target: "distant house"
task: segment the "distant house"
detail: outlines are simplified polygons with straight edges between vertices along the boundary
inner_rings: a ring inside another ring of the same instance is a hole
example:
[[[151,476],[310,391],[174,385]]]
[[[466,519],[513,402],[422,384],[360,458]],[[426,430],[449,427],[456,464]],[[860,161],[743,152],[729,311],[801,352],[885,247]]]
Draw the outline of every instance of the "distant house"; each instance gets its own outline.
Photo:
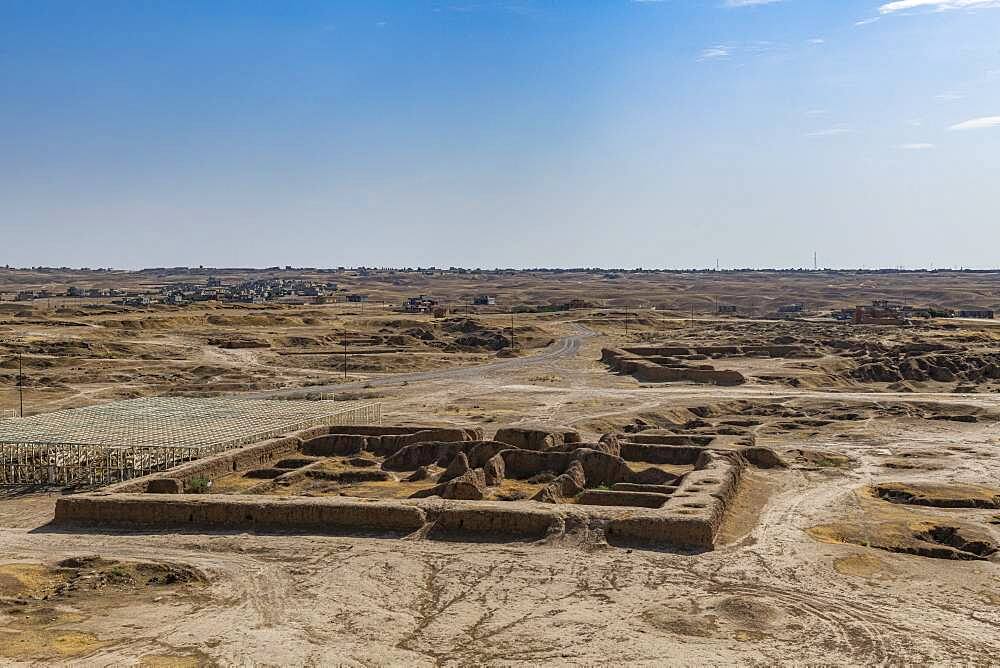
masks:
[[[260,304],[267,302],[267,295],[256,292],[248,291],[244,291],[236,294],[236,301],[241,303]]]
[[[736,313],[737,309],[736,305],[723,304],[719,304],[717,310],[718,314],[727,314]]]
[[[804,304],[796,303],[778,306],[777,313],[787,314],[785,313],[800,313],[804,311]]]
[[[902,325],[906,324],[906,320],[903,315],[903,310],[901,306],[887,301],[874,301],[871,306],[860,306],[856,307],[853,319],[854,324],[891,325]]]
[[[347,301],[353,303],[362,303],[368,301],[368,296],[360,294],[349,294],[347,297]]]
[[[496,305],[496,299],[494,296],[484,295],[479,295],[474,297],[473,304],[479,306],[492,306]]]
[[[427,313],[432,311],[438,304],[438,300],[432,298],[424,295],[419,295],[421,296],[408,298],[402,305],[403,310],[408,313]]]
[[[994,319],[995,315],[994,311],[989,309],[968,309],[959,311],[959,317],[966,318],[989,319]]]

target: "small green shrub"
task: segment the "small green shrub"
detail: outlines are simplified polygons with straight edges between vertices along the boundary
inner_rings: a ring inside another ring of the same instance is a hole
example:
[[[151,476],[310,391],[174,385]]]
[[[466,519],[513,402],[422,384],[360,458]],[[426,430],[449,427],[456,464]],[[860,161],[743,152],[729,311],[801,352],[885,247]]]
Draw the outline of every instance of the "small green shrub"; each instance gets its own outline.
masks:
[[[846,460],[836,458],[822,457],[814,461],[814,465],[823,468],[838,468],[843,466],[847,463]]]
[[[187,482],[187,486],[188,492],[198,494],[207,492],[211,485],[211,481],[205,477],[196,477]]]

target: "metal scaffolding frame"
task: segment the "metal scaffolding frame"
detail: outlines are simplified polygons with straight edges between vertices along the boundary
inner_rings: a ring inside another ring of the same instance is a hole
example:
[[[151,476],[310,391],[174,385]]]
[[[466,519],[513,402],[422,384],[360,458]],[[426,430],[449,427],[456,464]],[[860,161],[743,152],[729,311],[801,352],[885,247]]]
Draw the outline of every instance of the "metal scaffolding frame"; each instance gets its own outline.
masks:
[[[106,484],[166,469],[184,462],[314,426],[376,424],[381,423],[381,403],[368,401],[283,401],[225,398],[144,398],[0,421],[0,485],[51,484],[55,485]]]

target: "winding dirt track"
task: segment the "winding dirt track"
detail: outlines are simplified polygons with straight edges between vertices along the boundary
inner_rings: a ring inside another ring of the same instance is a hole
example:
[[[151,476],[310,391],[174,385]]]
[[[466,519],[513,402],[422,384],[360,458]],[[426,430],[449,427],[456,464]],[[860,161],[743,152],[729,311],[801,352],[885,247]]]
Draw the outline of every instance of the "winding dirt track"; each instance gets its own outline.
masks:
[[[579,352],[583,340],[596,335],[594,331],[585,325],[575,324],[570,325],[578,332],[558,339],[538,354],[520,358],[516,358],[479,365],[431,371],[397,374],[360,381],[336,384],[310,386],[309,388],[290,388],[239,394],[243,397],[250,398],[296,397],[312,393],[341,392],[345,391],[406,384],[435,380],[458,379],[474,379],[490,372],[520,369],[561,359],[574,356]]]

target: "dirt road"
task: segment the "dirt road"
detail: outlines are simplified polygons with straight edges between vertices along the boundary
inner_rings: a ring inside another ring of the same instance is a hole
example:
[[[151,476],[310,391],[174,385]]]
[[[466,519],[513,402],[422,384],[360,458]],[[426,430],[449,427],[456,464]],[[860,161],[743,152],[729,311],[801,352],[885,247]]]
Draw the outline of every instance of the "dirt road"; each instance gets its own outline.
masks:
[[[576,333],[560,338],[539,353],[525,357],[508,359],[469,367],[462,367],[432,371],[396,374],[361,381],[324,385],[317,385],[306,388],[292,388],[240,394],[247,398],[271,398],[278,397],[293,398],[315,393],[333,393],[378,387],[409,384],[434,380],[457,379],[473,379],[490,372],[520,369],[576,355],[579,351],[583,340],[597,334],[591,328],[579,324],[571,324]]]

